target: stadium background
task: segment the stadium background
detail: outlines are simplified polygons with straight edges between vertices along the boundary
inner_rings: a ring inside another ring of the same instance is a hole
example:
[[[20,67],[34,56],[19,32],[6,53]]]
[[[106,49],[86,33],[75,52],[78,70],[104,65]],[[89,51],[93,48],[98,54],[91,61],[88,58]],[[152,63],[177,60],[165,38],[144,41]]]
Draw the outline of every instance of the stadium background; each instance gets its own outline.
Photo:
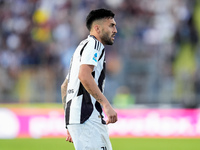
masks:
[[[196,138],[200,136],[200,115],[199,111],[200,101],[200,48],[199,44],[200,30],[200,0],[170,0],[166,1],[162,0],[0,0],[0,114],[1,118],[0,123],[0,139],[10,138],[24,137],[41,138],[36,131],[33,137],[27,133],[7,135],[2,131],[12,132],[8,128],[12,121],[14,115],[23,122],[29,121],[27,115],[33,116],[42,115],[47,118],[62,115],[62,110],[60,88],[69,68],[70,59],[78,43],[89,34],[85,26],[85,18],[90,10],[102,7],[112,9],[116,15],[115,19],[117,23],[118,32],[113,46],[107,46],[107,76],[106,81],[105,94],[111,103],[119,111],[121,118],[130,119],[140,117],[141,121],[147,120],[152,123],[147,127],[150,131],[154,124],[158,126],[162,124],[167,127],[162,129],[168,129],[169,133],[155,131],[155,133],[150,133],[145,130],[133,135],[120,129],[120,133],[113,132],[114,137],[134,137],[133,141],[129,141],[129,145],[138,137],[178,137]],[[172,133],[171,128],[166,122],[170,120],[175,124],[174,119],[179,121],[183,119],[187,119],[179,123],[185,125],[184,129],[189,126],[190,130],[182,130],[177,133],[174,128]],[[51,133],[43,137],[64,137],[65,133],[57,135]],[[152,116],[157,119],[157,123],[151,122]],[[120,122],[121,127],[125,126],[127,122]],[[0,147],[7,142],[0,140]],[[141,129],[139,122],[136,129]],[[177,113],[174,117],[173,113]],[[11,120],[7,119],[11,116]]]

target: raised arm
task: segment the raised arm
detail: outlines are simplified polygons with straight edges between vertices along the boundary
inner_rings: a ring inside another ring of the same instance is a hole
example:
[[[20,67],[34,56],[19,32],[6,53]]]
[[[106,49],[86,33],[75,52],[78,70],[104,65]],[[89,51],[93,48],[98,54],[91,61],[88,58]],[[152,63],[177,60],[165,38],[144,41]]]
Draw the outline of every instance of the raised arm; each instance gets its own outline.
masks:
[[[108,124],[111,123],[115,123],[117,120],[117,114],[112,107],[107,99],[100,90],[97,85],[91,73],[92,73],[94,67],[95,66],[91,65],[82,64],[80,67],[79,74],[78,78],[82,84],[88,92],[89,93],[103,106],[104,111],[108,118],[109,119],[105,122]]]

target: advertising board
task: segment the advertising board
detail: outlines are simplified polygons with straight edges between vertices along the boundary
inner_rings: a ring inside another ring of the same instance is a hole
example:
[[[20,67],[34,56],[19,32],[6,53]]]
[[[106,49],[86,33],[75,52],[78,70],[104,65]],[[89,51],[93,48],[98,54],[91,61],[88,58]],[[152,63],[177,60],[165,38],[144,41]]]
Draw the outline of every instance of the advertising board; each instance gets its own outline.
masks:
[[[131,109],[129,110],[117,110],[118,116],[118,122],[114,124],[109,124],[109,133],[111,137],[195,137],[200,137],[200,109]],[[38,108],[0,108],[0,139],[24,137],[32,138],[53,137],[64,137],[66,134],[64,119],[64,112],[62,109]]]

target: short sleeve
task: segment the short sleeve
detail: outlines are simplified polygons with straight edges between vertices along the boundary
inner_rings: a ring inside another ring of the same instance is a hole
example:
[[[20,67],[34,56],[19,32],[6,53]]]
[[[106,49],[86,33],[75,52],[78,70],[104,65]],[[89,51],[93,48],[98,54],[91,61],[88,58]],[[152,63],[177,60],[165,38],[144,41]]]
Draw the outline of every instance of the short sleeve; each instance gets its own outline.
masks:
[[[84,49],[81,57],[81,64],[85,64],[97,66],[98,60],[100,56],[100,50],[95,49],[95,40],[91,40],[91,42],[90,40]]]

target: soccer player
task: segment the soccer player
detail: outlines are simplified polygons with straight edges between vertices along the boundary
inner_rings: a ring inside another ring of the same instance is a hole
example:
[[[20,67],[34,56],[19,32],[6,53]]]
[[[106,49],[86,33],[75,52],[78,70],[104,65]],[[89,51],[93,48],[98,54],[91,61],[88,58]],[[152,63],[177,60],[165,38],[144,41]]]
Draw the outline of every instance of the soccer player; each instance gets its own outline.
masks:
[[[67,132],[67,136],[66,141],[73,142],[76,150],[113,150],[110,142],[107,128],[107,124],[111,123],[115,123],[117,120],[117,114],[110,104],[106,97],[103,94],[104,85],[105,77],[105,52],[104,45],[112,45],[114,42],[114,38],[117,31],[116,27],[116,23],[114,19],[114,14],[112,11],[104,9],[99,9],[95,10],[92,10],[88,15],[86,19],[86,25],[90,33],[87,38],[81,42],[76,49],[71,60],[71,64],[69,72],[66,78],[61,87],[62,100],[64,105],[65,111],[65,117]],[[108,119],[105,122],[102,108],[102,106]]]

